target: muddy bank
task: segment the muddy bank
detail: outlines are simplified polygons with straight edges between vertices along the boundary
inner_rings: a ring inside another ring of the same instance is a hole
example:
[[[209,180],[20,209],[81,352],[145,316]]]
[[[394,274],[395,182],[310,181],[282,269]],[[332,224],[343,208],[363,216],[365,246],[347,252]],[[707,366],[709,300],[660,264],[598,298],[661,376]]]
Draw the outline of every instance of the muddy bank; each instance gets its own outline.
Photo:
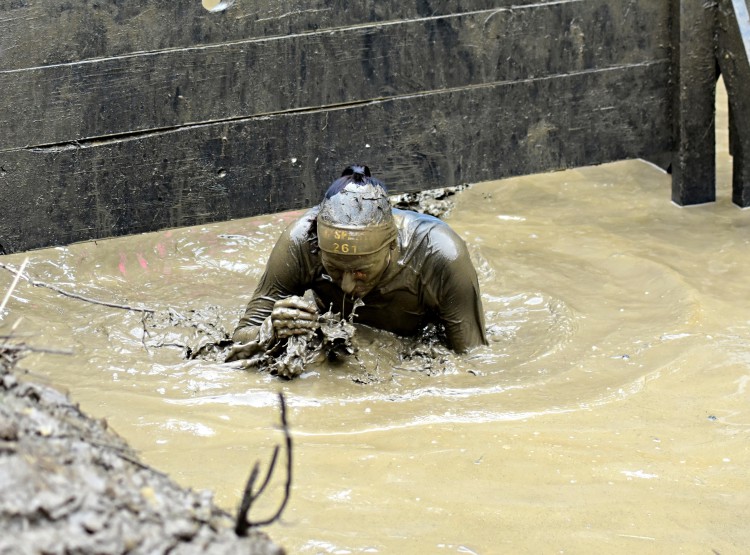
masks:
[[[106,421],[89,418],[67,396],[52,388],[29,381],[15,365],[21,351],[19,346],[0,345],[0,553],[89,553],[110,554],[133,553],[198,553],[279,555],[285,552],[261,532],[251,532],[248,537],[238,538],[234,531],[234,518],[214,504],[211,491],[198,492],[180,487],[167,476],[141,462],[136,452],[119,436],[107,428]]]

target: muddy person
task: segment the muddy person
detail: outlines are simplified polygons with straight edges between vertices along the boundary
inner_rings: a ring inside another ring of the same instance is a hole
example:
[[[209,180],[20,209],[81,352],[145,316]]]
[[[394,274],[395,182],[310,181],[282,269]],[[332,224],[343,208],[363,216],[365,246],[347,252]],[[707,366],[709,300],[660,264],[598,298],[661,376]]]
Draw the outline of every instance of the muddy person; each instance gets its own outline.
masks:
[[[309,335],[317,328],[319,315],[332,308],[347,318],[356,307],[355,322],[404,336],[416,336],[429,325],[440,329],[445,345],[457,352],[464,352],[473,347],[486,344],[483,313],[477,276],[464,241],[444,222],[432,216],[391,208],[385,186],[373,177],[366,166],[348,166],[332,184],[319,205],[311,209],[284,231],[272,251],[264,273],[233,335],[234,347],[227,360],[246,359],[275,341],[295,335]],[[314,294],[302,297],[307,290]]]

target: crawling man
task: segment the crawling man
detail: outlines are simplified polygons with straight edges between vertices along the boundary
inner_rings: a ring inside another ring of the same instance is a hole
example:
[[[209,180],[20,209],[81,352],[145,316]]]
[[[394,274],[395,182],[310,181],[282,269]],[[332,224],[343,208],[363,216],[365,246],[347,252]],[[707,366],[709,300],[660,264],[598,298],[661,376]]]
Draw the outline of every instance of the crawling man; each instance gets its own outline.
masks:
[[[309,335],[316,329],[319,315],[330,308],[347,318],[357,303],[355,322],[404,336],[418,335],[427,325],[434,324],[443,330],[445,343],[456,352],[464,352],[473,347],[486,344],[483,313],[477,276],[464,241],[444,222],[432,216],[391,208],[384,185],[373,177],[366,166],[348,166],[327,191],[321,203],[307,212],[283,232],[272,251],[264,273],[233,334],[234,347],[227,360],[247,358],[275,341],[295,335]],[[312,301],[301,297],[309,290],[313,292]]]

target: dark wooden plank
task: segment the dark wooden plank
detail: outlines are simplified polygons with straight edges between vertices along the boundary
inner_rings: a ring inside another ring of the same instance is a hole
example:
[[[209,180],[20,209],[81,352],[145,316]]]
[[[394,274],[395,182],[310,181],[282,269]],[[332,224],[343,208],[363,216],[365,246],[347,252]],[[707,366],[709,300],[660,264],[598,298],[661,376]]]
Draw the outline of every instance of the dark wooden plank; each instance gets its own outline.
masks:
[[[731,152],[733,159],[733,185],[732,201],[742,208],[750,207],[750,11],[746,0],[722,0],[719,4],[717,27],[717,54],[721,71],[727,89],[729,104]]]
[[[375,25],[205,47],[0,73],[0,90],[4,90],[4,101],[0,107],[0,145],[5,149],[54,144],[215,121],[226,121],[258,114],[350,103],[448,88],[524,79],[669,58],[669,5],[663,1],[584,0],[487,11],[467,15],[439,17],[381,25]]]
[[[203,8],[200,0],[158,0],[138,1],[104,0],[0,0],[0,70],[27,68],[123,55],[139,52],[149,52],[256,38],[296,34],[348,26],[362,23],[412,19],[514,5],[550,2],[554,0],[420,0],[411,2],[399,0],[257,0],[252,2],[238,1],[224,12],[210,13]]]
[[[437,92],[332,109],[306,111],[189,128],[123,140],[113,140],[81,147],[56,147],[0,152],[0,196],[15,199],[5,207],[0,224],[0,244],[9,252],[88,239],[217,221],[313,205],[344,164],[355,162],[368,162],[395,192],[445,186],[642,156],[671,149],[669,61],[664,61]]]
[[[684,0],[673,0],[675,9],[673,21],[674,29],[675,94],[673,119],[676,149],[672,165],[672,200],[679,205],[690,205],[715,201],[716,166],[715,161],[715,95],[717,76],[714,35],[716,18],[716,4]]]

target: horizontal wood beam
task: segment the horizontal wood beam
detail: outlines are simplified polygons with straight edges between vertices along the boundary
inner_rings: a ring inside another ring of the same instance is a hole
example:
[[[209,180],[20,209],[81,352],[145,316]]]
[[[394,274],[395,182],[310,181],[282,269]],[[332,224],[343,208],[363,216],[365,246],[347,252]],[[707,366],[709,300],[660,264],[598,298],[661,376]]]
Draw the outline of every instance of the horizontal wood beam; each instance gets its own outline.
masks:
[[[204,223],[309,206],[319,201],[324,190],[345,163],[367,162],[394,192],[412,191],[638,157],[671,149],[669,60],[448,90],[375,101],[359,105],[298,112],[204,125],[85,144],[13,150],[0,153],[0,186],[3,198],[12,198],[0,219],[0,248],[9,252],[102,237]]]
[[[368,162],[396,193],[640,157],[654,159],[675,149],[676,135],[672,123],[675,76],[672,70],[674,0],[262,0],[236,3],[220,13],[208,13],[198,0],[155,0],[147,2],[44,0],[0,0],[0,91],[0,198],[11,199],[0,218],[0,253],[207,222],[311,206],[345,163]],[[693,123],[687,116],[680,129],[692,137]],[[679,51],[674,60],[685,62],[693,51]],[[684,176],[690,157],[678,170]]]
[[[18,69],[59,64],[200,46],[207,46],[252,39],[285,36],[355,26],[364,22],[384,23],[497,8],[535,4],[555,3],[560,0],[421,0],[413,2],[398,0],[262,0],[236,2],[227,10],[210,13],[203,8],[200,0],[136,0],[124,1],[102,0],[97,1],[81,0],[0,0],[0,54],[0,70]]]
[[[202,46],[13,71],[0,72],[3,101],[0,105],[0,150],[70,143],[150,131],[162,131],[195,124],[233,120],[258,115],[341,105],[459,87],[550,76],[669,59],[669,6],[664,2],[641,2],[639,9],[630,10],[606,0],[587,1],[546,3],[397,22],[387,25],[371,24],[279,38],[250,40],[210,46]]]

